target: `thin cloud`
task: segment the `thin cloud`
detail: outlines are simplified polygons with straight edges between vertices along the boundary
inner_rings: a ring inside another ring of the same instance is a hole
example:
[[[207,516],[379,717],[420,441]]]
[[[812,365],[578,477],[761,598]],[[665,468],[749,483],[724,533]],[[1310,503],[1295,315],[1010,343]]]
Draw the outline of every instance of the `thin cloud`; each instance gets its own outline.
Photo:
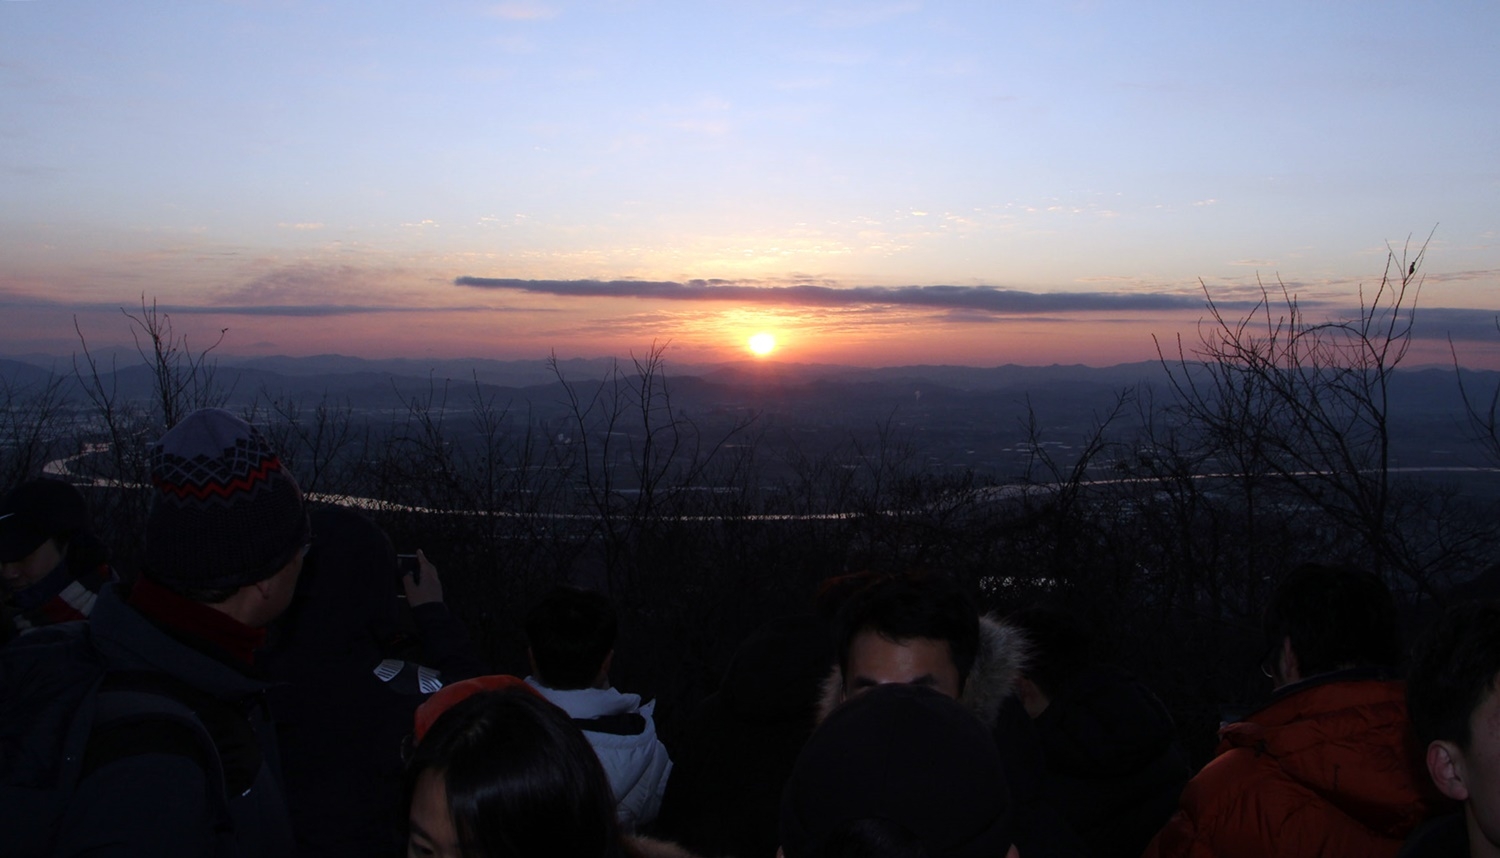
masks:
[[[294,306],[311,296],[321,297],[323,305],[355,305],[374,285],[388,284],[404,275],[401,271],[376,271],[350,266],[288,265],[266,272],[215,297],[226,306]]]
[[[481,308],[427,308],[379,305],[314,304],[310,305],[238,305],[216,306],[188,305],[158,305],[158,311],[169,314],[188,315],[223,315],[301,317],[322,317],[390,313],[435,312],[473,312]]]
[[[825,27],[842,30],[859,29],[883,24],[895,19],[920,12],[922,8],[921,4],[916,2],[897,2],[884,4],[864,3],[852,4],[832,9],[822,14],[820,23]]]
[[[1453,308],[1419,308],[1415,311],[1412,332],[1415,339],[1452,339],[1456,341],[1475,341],[1500,343],[1500,310]]]
[[[487,10],[486,14],[490,17],[511,21],[532,21],[549,19],[557,16],[557,9],[536,3],[512,2],[494,5]]]
[[[1429,273],[1420,274],[1422,278],[1431,282],[1456,282],[1489,281],[1500,282],[1500,270],[1490,269]]]
[[[1178,294],[1106,292],[1070,292],[1040,293],[986,286],[912,286],[892,287],[864,286],[841,288],[817,285],[770,286],[726,280],[657,281],[535,280],[469,277],[456,278],[455,285],[474,288],[515,291],[571,297],[631,298],[682,301],[727,302],[804,307],[848,307],[872,305],[913,306],[1027,315],[1047,313],[1101,311],[1157,311],[1202,308],[1202,296]],[[1225,307],[1241,306],[1241,302],[1232,302]]]
[[[158,313],[169,315],[218,315],[272,317],[329,317],[391,313],[400,314],[458,313],[467,314],[486,312],[519,312],[530,313],[559,312],[548,309],[483,306],[446,306],[440,307],[368,304],[313,304],[199,305],[159,303],[154,307]],[[65,302],[17,296],[0,296],[0,308],[57,310],[76,313],[102,313],[139,312],[139,305],[103,302]]]

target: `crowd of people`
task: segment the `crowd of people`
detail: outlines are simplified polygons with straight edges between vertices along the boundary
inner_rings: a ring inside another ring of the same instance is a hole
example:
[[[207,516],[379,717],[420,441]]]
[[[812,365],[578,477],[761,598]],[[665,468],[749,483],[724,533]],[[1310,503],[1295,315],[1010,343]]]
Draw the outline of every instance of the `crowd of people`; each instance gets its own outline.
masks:
[[[654,703],[611,685],[619,618],[606,594],[560,585],[527,608],[527,675],[499,675],[484,663],[445,604],[440,571],[421,553],[407,569],[380,528],[355,510],[310,505],[263,435],[229,411],[205,409],[189,415],[151,447],[153,500],[145,531],[145,567],[124,578],[111,569],[78,489],[61,480],[38,478],[11,489],[0,507],[0,580],[4,593],[0,678],[0,848],[5,855],[340,856],[715,858],[1146,856],[1500,856],[1500,602],[1454,604],[1407,651],[1402,645],[1393,595],[1379,577],[1355,568],[1307,563],[1280,580],[1264,612],[1266,705],[1222,728],[1215,757],[1194,772],[1167,707],[1138,678],[1100,658],[1089,626],[1061,605],[1034,606],[1002,616],[984,615],[961,583],[933,571],[830,577],[806,615],[773,619],[741,643],[717,690],[688,714],[670,746],[656,733]]]

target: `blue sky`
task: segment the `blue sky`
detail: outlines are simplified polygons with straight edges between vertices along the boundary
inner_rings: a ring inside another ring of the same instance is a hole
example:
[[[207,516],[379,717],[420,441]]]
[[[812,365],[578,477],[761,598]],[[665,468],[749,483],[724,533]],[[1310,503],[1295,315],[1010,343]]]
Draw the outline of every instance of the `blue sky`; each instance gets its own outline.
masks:
[[[618,354],[662,340],[690,359],[739,357],[749,332],[775,330],[787,359],[859,362],[1104,363],[1150,356],[1152,337],[1194,330],[1201,281],[1224,300],[1244,299],[1257,280],[1288,282],[1306,304],[1337,313],[1380,277],[1387,247],[1428,238],[1421,306],[1443,311],[1420,334],[1435,341],[1458,330],[1473,363],[1495,362],[1500,335],[1485,337],[1500,306],[1500,51],[1500,6],[1491,2],[1031,3],[600,3],[91,2],[0,0],[0,303],[14,323],[2,352],[71,350],[74,320],[99,342],[127,337],[116,308],[152,296],[205,330],[228,326],[227,352],[514,356]],[[765,291],[740,302],[694,292],[665,300],[634,282],[715,281]],[[890,303],[882,289],[1024,293],[1025,301]],[[611,289],[474,288],[476,280],[615,283]],[[847,291],[815,307],[788,298],[787,286]]]

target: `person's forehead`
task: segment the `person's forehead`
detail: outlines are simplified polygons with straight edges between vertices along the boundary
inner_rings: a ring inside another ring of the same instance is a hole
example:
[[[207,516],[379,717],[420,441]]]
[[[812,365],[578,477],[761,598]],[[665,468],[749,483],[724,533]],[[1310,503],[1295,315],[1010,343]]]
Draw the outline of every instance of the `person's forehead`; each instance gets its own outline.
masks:
[[[891,638],[871,629],[866,629],[856,634],[851,643],[851,657],[860,654],[894,654],[897,650],[914,657],[939,657],[948,662],[952,662],[951,649],[948,642],[940,639],[919,637],[905,638]]]

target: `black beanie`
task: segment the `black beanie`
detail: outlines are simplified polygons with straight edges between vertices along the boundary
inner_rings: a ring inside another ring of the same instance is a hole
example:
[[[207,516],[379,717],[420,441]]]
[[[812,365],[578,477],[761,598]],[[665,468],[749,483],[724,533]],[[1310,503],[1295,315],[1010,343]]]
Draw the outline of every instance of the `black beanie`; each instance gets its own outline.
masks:
[[[48,539],[59,538],[65,541],[75,535],[89,532],[87,501],[74,485],[57,479],[39,478],[18,485],[0,503],[0,563],[24,559]]]
[[[1012,843],[1008,794],[1002,764],[992,738],[973,715],[952,699],[923,686],[891,684],[869,689],[836,708],[816,730],[800,754],[783,793],[778,831],[786,858],[821,856],[833,837],[862,821],[873,821],[921,843],[928,855],[958,858],[1004,858]]]
[[[239,588],[269,578],[283,567],[309,536],[309,526],[299,487],[260,433],[234,414],[220,409],[202,409],[187,416],[161,438],[151,451],[151,473],[155,491],[146,526],[146,576],[170,589],[222,590]]]

